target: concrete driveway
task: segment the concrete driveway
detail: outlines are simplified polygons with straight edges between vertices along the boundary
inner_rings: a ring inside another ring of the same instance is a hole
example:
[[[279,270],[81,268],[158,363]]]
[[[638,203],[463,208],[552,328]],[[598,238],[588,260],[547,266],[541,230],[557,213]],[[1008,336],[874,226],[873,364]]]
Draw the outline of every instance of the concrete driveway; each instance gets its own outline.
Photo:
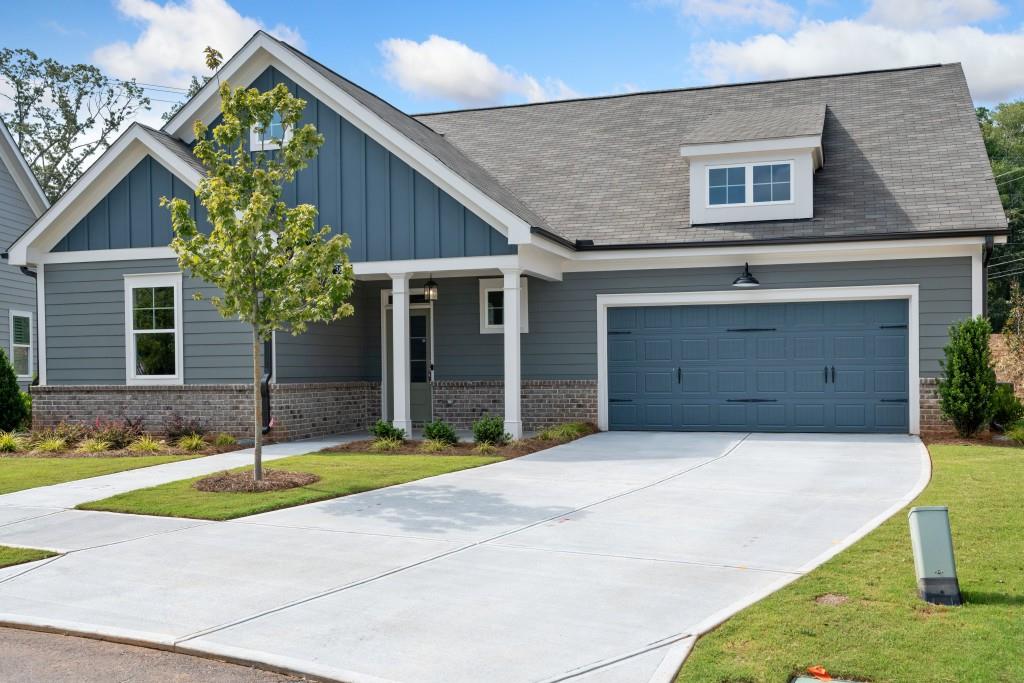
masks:
[[[928,456],[916,437],[890,436],[603,433],[527,457],[381,490],[221,523],[65,511],[0,525],[0,542],[74,551],[59,558],[0,571],[0,621],[89,633],[250,661],[341,681],[669,681],[697,635],[829,558],[906,504],[928,481]],[[127,520],[136,525],[128,532],[106,532]]]

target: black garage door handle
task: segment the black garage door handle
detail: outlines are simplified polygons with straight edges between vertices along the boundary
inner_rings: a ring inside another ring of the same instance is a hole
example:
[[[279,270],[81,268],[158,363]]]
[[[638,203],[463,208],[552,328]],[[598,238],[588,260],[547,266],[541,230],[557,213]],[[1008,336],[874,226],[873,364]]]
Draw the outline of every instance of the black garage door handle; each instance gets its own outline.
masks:
[[[748,403],[764,403],[777,402],[777,399],[751,398],[747,398],[743,399],[727,399],[727,402]]]

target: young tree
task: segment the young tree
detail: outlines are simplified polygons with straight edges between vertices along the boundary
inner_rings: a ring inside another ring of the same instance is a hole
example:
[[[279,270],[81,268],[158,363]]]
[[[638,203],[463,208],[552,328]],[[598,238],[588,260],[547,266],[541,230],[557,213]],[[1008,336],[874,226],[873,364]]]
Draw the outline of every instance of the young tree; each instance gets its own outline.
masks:
[[[84,64],[64,65],[52,59],[41,59],[31,49],[0,49],[0,91],[0,95],[8,100],[10,110],[0,114],[50,201],[57,200],[84,171],[93,156],[109,147],[118,133],[141,109],[149,109],[150,101],[136,81],[122,81],[105,76],[97,67]]]
[[[941,364],[945,376],[939,380],[938,389],[942,416],[952,422],[961,437],[970,437],[989,424],[994,410],[993,397],[996,387],[996,375],[992,366],[989,340],[992,330],[987,318],[980,316],[954,324],[950,329],[948,343],[944,348],[945,359]]]
[[[308,203],[289,208],[281,199],[282,189],[316,155],[324,140],[312,124],[297,127],[306,102],[293,96],[284,84],[264,92],[222,84],[220,88],[222,120],[211,132],[203,122],[196,121],[194,155],[208,170],[195,193],[206,210],[212,228],[208,235],[198,229],[187,200],[162,198],[162,203],[170,209],[175,236],[171,244],[183,270],[219,288],[221,294],[210,299],[222,316],[247,322],[252,328],[253,386],[255,452],[253,477],[262,479],[262,410],[260,392],[260,344],[280,329],[300,335],[310,322],[330,322],[352,314],[353,272],[345,251],[351,242],[346,234],[331,236],[331,227],[317,228],[317,209]],[[281,148],[273,152],[247,152],[246,146],[252,126],[265,136],[279,116],[283,138],[273,139]]]

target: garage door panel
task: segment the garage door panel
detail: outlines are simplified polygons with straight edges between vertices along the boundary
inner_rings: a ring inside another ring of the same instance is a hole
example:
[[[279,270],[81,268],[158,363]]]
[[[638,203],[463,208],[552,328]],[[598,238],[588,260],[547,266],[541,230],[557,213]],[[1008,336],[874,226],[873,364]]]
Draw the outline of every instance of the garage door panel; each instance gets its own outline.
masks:
[[[869,301],[789,304],[651,307],[610,310],[608,348],[609,420],[612,429],[689,430],[907,432],[908,422],[908,362],[907,305],[905,301]]]

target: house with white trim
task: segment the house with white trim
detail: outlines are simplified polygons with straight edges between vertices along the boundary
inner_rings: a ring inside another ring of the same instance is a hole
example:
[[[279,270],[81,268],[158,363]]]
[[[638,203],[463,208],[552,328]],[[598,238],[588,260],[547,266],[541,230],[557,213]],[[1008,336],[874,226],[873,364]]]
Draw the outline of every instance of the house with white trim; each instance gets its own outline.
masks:
[[[986,263],[993,244],[1006,240],[1007,227],[962,69],[952,64],[600,97],[409,116],[296,49],[261,31],[222,66],[218,80],[266,89],[282,82],[307,103],[303,123],[313,123],[326,139],[316,160],[285,190],[288,201],[315,204],[321,223],[350,235],[355,275],[354,316],[295,336],[280,332],[262,351],[272,437],[300,437],[363,429],[381,416],[404,429],[437,418],[463,428],[484,414],[501,415],[513,436],[565,420],[593,420],[601,429],[916,433],[938,427],[934,382],[950,324],[983,313]],[[243,435],[251,415],[249,330],[191,295],[211,287],[181,272],[170,248],[171,224],[160,196],[188,198],[203,224],[203,209],[192,193],[205,171],[191,155],[193,121],[218,117],[216,83],[207,85],[159,131],[134,124],[63,197],[10,247],[10,263],[34,270],[39,284],[37,422],[141,415],[154,430],[173,412]]]
[[[37,366],[36,285],[33,270],[13,265],[0,257],[0,346],[13,366],[19,383],[25,389],[33,380]],[[4,252],[7,246],[25,232],[49,206],[48,200],[7,127],[0,120],[0,252]]]

